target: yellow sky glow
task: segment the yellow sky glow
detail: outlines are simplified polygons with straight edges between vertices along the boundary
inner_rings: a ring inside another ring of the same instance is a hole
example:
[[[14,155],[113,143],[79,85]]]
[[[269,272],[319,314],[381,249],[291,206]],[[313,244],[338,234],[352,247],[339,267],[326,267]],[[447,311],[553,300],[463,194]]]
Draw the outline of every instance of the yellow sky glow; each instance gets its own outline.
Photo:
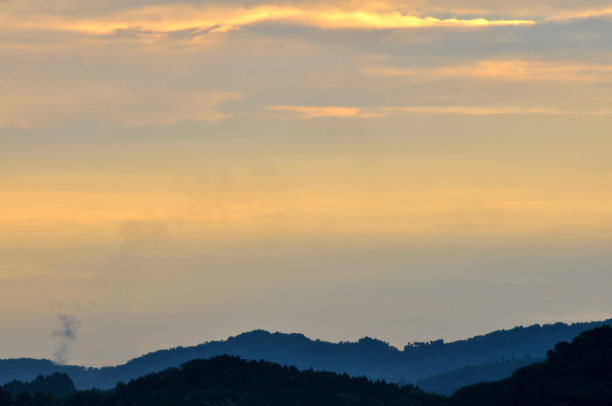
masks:
[[[116,364],[149,351],[215,339],[258,328],[306,333],[315,338],[355,339],[366,335],[403,344],[417,331],[425,340],[454,337],[521,324],[596,317],[612,308],[609,265],[612,236],[612,136],[612,65],[606,21],[612,15],[609,0],[559,1],[495,0],[234,0],[228,1],[0,0],[0,312],[3,329],[0,358],[28,357],[49,358],[56,350],[57,312],[70,311],[83,321],[70,363]]]

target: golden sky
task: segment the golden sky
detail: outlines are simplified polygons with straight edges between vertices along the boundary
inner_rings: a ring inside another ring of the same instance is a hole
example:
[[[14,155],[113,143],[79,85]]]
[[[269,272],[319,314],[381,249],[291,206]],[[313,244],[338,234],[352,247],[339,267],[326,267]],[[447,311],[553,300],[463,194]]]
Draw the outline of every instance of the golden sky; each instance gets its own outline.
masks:
[[[79,336],[71,348],[70,360],[95,365],[120,362],[150,350],[220,338],[254,328],[302,332],[312,337],[339,341],[374,335],[399,346],[413,340],[466,337],[494,329],[539,322],[589,320],[609,316],[610,254],[612,215],[612,139],[609,134],[612,123],[612,9],[606,1],[439,1],[184,1],[105,0],[79,1],[4,0],[0,5],[0,334],[7,339],[0,356],[52,357],[58,342],[51,337],[58,313],[74,314],[81,322]]]

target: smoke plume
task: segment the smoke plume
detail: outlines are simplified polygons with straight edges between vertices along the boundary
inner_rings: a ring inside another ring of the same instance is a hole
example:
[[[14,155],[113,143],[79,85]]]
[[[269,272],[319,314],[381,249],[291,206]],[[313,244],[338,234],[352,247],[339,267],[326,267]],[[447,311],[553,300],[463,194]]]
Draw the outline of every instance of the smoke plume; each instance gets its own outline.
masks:
[[[78,327],[79,329],[81,322],[73,315],[59,313],[58,317],[61,327],[52,333],[52,337],[57,338],[59,341],[60,346],[53,356],[54,361],[60,364],[66,364],[68,360],[68,357],[71,344],[76,340]]]

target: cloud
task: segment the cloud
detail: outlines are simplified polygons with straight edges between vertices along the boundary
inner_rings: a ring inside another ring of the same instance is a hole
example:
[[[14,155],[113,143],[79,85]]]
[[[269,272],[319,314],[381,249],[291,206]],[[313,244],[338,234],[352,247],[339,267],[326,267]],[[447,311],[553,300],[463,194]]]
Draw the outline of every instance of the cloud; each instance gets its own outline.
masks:
[[[0,127],[25,128],[48,127],[58,126],[70,120],[85,120],[96,117],[98,119],[109,118],[109,106],[125,106],[133,102],[133,97],[127,92],[113,86],[88,84],[78,86],[70,85],[63,89],[59,89],[55,86],[35,89],[24,83],[15,89],[16,82],[10,85],[0,84],[3,95],[0,99]]]
[[[556,14],[546,19],[548,21],[562,21],[575,20],[595,18],[602,17],[607,17],[612,16],[612,7],[601,9],[593,9],[571,10],[564,11]]]
[[[384,112],[391,113],[424,114],[443,114],[466,115],[559,115],[608,115],[612,114],[612,109],[593,109],[563,108],[540,106],[499,106],[477,105],[442,105],[438,106],[414,106],[384,107],[380,109]]]
[[[146,100],[146,95],[142,95],[139,99],[144,110],[140,107],[135,111],[129,111],[119,116],[118,121],[122,124],[131,126],[136,125],[168,125],[183,121],[218,121],[228,117],[228,113],[221,112],[217,107],[229,101],[243,100],[245,96],[241,93],[235,92],[213,91],[206,91],[202,92],[191,92],[168,97],[160,94],[154,96],[153,100]]]
[[[357,117],[360,110],[359,108],[351,107],[327,106],[308,106],[286,105],[279,105],[277,106],[272,106],[268,107],[268,110],[275,111],[293,113],[297,114],[299,118],[307,119],[327,117]]]
[[[488,115],[522,115],[526,114],[545,115],[574,115],[578,114],[593,115],[605,115],[612,114],[612,109],[573,109],[538,106],[522,106],[518,105],[502,106],[476,105],[427,105],[405,106],[385,106],[364,108],[335,106],[292,106],[269,106],[268,110],[295,113],[301,119],[310,119],[330,117],[353,118],[382,118],[400,114],[434,114],[438,115],[442,114],[483,116]]]
[[[86,33],[92,35],[105,35],[134,30],[156,35],[160,38],[166,38],[165,34],[188,30],[199,30],[203,32],[220,33],[236,30],[258,23],[273,22],[311,26],[323,29],[363,29],[368,30],[437,27],[470,27],[532,25],[536,21],[519,19],[488,19],[484,17],[460,17],[442,18],[405,14],[392,6],[373,7],[363,4],[359,7],[348,7],[338,4],[329,6],[279,5],[263,3],[254,7],[236,6],[222,6],[196,7],[192,5],[171,5],[149,6],[86,17],[75,15],[67,16],[63,14],[41,14],[33,10],[22,10],[6,11],[0,15],[0,21],[5,29],[15,31],[62,31]]]
[[[496,8],[505,12],[516,9],[535,8],[539,10],[556,10],[593,8],[604,7],[609,4],[606,0],[584,0],[578,3],[568,0],[542,0],[535,4],[527,0],[499,0],[492,4],[487,0],[414,0],[407,4],[402,0],[269,0],[181,0],[181,4],[196,6],[205,3],[210,6],[231,5],[237,7],[251,7],[264,4],[309,7],[320,7],[324,5],[332,5],[349,9],[360,8],[375,8],[394,7],[412,10],[422,10],[431,11],[439,8],[446,9],[487,10]],[[78,0],[59,0],[51,3],[45,0],[3,0],[4,4],[10,5],[14,8],[30,9],[35,8],[48,12],[52,11],[70,14],[79,14],[111,12],[151,5],[162,7],[177,3],[171,0],[132,0],[128,2],[120,0],[89,0],[85,2]]]
[[[503,106],[469,106],[453,105],[451,106],[420,106],[398,107],[385,107],[381,110],[391,113],[428,114],[444,114],[467,115],[506,115],[529,114],[537,114],[552,115],[567,114],[571,112],[559,109],[542,107]]]
[[[145,90],[133,91],[108,84],[67,84],[65,89],[58,89],[57,86],[34,89],[25,84],[18,88],[5,87],[3,95],[0,99],[0,127],[19,128],[23,129],[32,128],[57,127],[70,122],[82,121],[105,122],[126,126],[159,125],[168,125],[183,121],[216,121],[226,118],[229,114],[219,110],[219,106],[229,101],[243,99],[244,95],[237,92],[226,92],[217,90],[168,94],[152,93]]]
[[[525,0],[499,0],[493,3],[486,0],[415,0],[408,2],[400,0],[378,0],[374,1],[360,0],[226,0],[208,0],[204,2],[200,0],[181,0],[180,5],[188,7],[200,7],[205,3],[208,8],[255,8],[264,6],[309,9],[335,8],[349,11],[362,10],[382,10],[395,9],[414,15],[432,15],[444,13],[474,15],[541,16],[550,16],[556,14],[609,8],[609,2],[605,0],[585,0],[578,2],[563,0],[543,0],[535,3]],[[170,6],[176,6],[176,2],[168,0],[132,0],[128,2],[117,0],[89,0],[85,2],[73,0],[62,0],[51,2],[40,0],[4,0],[5,9],[15,11],[34,10],[47,14],[59,14],[73,16],[92,16],[108,14],[118,14],[130,10],[148,8],[166,8]]]
[[[545,81],[568,82],[590,82],[609,81],[612,76],[612,65],[602,65],[578,63],[529,61],[521,60],[485,60],[474,63],[430,68],[413,68],[409,69],[380,66],[366,68],[363,72],[369,75],[394,78],[403,77],[418,81],[431,81],[447,79],[462,78],[515,82],[534,81],[541,82]]]
[[[486,0],[414,0],[408,5],[400,0],[393,0],[387,3],[406,8],[434,14],[439,13],[446,13],[470,15],[500,15],[518,18],[548,18],[561,15],[578,15],[583,14],[587,11],[603,10],[609,8],[609,2],[605,0],[585,0],[580,2],[561,0],[544,0],[536,2],[525,0],[498,0],[494,2]]]

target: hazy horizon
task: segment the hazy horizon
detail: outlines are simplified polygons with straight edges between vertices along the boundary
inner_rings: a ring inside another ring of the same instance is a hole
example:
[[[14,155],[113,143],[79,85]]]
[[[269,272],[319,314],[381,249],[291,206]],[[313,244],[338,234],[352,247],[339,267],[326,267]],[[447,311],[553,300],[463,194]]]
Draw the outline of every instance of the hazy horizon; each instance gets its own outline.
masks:
[[[612,169],[612,6],[604,0],[553,1],[418,0],[414,1],[190,0],[89,0],[0,0],[0,359],[25,356],[90,365],[115,364],[153,350],[220,339],[254,329],[295,332],[330,341],[350,341],[369,335],[400,347],[410,341],[453,340],[519,325],[600,320],[611,317]]]

